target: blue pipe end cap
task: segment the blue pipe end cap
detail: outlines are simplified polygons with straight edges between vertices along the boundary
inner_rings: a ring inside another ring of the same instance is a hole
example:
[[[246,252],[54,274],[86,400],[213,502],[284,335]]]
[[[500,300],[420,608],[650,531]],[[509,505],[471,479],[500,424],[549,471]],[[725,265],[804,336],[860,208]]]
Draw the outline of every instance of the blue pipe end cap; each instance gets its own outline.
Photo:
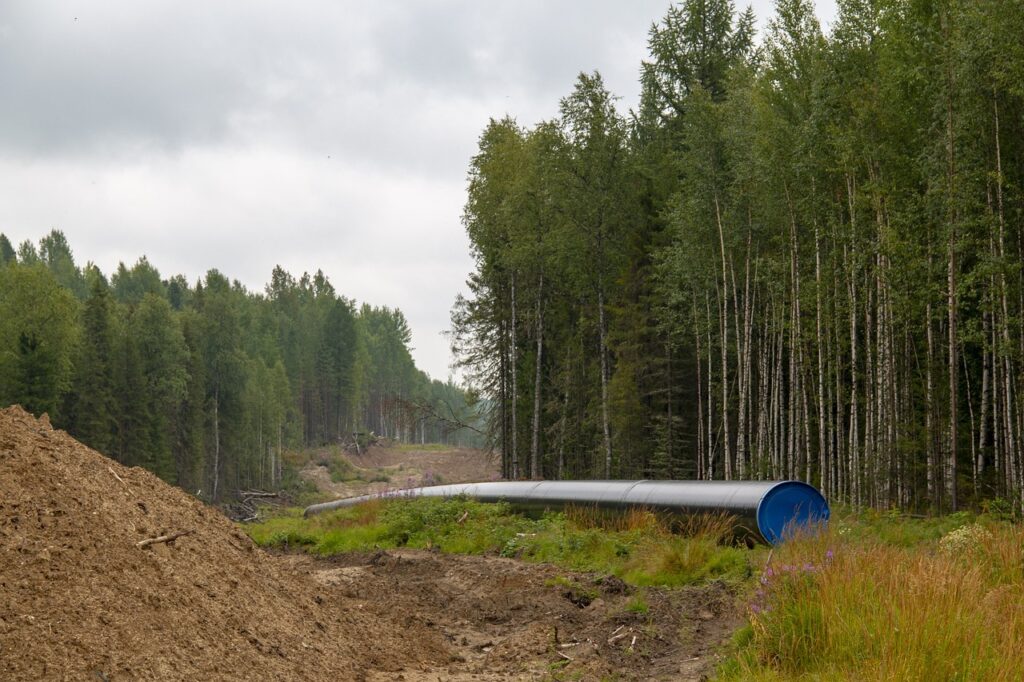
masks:
[[[830,513],[828,503],[820,492],[811,485],[798,481],[784,481],[768,490],[760,500],[756,514],[758,528],[763,538],[770,544],[775,544],[802,530],[827,523]]]

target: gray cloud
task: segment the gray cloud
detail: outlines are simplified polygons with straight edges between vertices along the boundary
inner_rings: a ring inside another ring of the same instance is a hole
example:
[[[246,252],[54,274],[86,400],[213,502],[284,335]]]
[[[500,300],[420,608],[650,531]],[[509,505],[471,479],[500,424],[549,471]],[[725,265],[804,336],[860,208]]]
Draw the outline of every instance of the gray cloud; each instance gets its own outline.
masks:
[[[440,332],[448,327],[448,310],[472,265],[460,220],[467,164],[487,119],[510,113],[526,125],[553,116],[580,71],[600,70],[625,109],[635,103],[637,76],[650,24],[664,14],[668,0],[545,0],[364,2],[213,0],[200,3],[163,0],[5,0],[0,6],[0,227],[14,241],[37,238],[53,227],[64,229],[81,262],[92,260],[108,271],[145,253],[164,275],[183,273],[193,280],[213,266],[259,291],[276,263],[296,273],[323,268],[340,292],[361,301],[401,307],[412,324],[417,362],[436,377],[447,375],[448,352]]]

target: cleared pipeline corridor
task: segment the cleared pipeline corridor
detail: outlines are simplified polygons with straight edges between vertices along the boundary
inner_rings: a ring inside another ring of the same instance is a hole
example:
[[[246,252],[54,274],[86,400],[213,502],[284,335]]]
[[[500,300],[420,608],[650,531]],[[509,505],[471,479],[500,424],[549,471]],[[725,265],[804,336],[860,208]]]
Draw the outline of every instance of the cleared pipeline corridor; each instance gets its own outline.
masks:
[[[789,531],[827,523],[830,511],[827,501],[815,487],[799,481],[718,481],[588,480],[584,481],[504,481],[456,484],[422,487],[343,499],[312,505],[305,510],[305,516],[359,504],[370,500],[410,497],[449,497],[464,496],[482,502],[506,502],[518,509],[555,509],[573,505],[619,510],[634,508],[648,508],[654,511],[688,515],[710,513],[722,513],[734,516],[741,527],[768,544],[774,544],[785,538]]]

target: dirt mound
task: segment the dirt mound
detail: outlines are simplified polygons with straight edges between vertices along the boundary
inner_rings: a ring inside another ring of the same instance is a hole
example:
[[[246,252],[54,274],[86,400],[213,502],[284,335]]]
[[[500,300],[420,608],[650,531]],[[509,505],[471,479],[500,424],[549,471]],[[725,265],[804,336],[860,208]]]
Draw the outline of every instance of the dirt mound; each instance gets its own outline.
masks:
[[[140,468],[126,468],[53,429],[45,417],[38,420],[15,406],[0,413],[0,679],[365,679],[365,670],[395,670],[424,661],[437,666],[448,654],[417,634],[416,624],[399,624],[385,614],[367,614],[337,590],[324,590],[289,562],[255,549],[249,539],[219,513]],[[138,542],[176,532],[190,533],[176,540],[139,547]]]
[[[468,680],[487,681],[548,679],[697,680],[713,668],[716,648],[738,623],[731,596],[721,587],[636,592],[617,579],[571,572],[494,557],[464,557],[406,550],[341,556],[328,560],[266,554],[219,513],[142,469],[122,467],[16,407],[0,411],[0,679],[176,680],[181,679],[252,680]],[[187,531],[174,541],[139,547],[139,542]]]

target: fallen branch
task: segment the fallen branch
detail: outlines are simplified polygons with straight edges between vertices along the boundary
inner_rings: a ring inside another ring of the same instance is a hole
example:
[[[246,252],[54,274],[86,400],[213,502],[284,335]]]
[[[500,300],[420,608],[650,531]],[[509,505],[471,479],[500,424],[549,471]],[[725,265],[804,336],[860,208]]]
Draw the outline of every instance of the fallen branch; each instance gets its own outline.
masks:
[[[177,539],[194,533],[194,530],[188,530],[186,531],[179,531],[154,538],[145,539],[135,544],[136,546],[141,549],[148,547],[154,544],[172,542]]]
[[[607,644],[613,644],[614,642],[627,636],[632,633],[632,629],[631,629],[611,637],[607,640]]]
[[[456,414],[455,410],[446,400],[442,400],[448,411],[449,417],[443,414],[433,406],[426,403],[413,401],[396,397],[395,402],[402,408],[418,419],[433,419],[441,425],[447,435],[465,429],[487,437],[487,433],[473,425],[466,422]]]
[[[567,661],[571,662],[575,659],[561,652],[556,652],[559,656]]]
[[[127,487],[128,487],[128,484],[110,467],[108,467],[108,471],[121,483]]]

